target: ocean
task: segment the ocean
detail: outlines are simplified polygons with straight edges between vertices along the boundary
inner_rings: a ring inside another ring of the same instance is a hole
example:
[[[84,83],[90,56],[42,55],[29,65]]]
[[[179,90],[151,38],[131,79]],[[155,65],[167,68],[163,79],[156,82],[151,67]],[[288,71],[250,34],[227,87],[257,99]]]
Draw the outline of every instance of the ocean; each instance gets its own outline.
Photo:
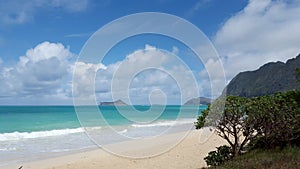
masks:
[[[74,106],[0,106],[0,167],[11,163],[27,161],[49,157],[97,148],[99,146],[87,136],[86,130],[90,136],[94,133],[101,137],[101,144],[110,144],[123,141],[130,139],[136,139],[156,136],[168,133],[167,131],[172,128],[171,132],[179,132],[188,129],[193,130],[193,122],[195,122],[197,117],[207,106],[168,106],[164,107],[160,106],[134,106],[141,114],[134,117],[130,117],[131,111],[133,110],[131,106],[122,106],[118,107],[112,106],[98,106],[99,111],[95,112],[94,108],[90,106],[83,106],[79,107],[81,116],[77,116]],[[100,118],[91,117],[87,116],[91,113],[101,114]],[[116,135],[121,135],[124,137],[116,137]],[[82,118],[85,114],[87,118]]]

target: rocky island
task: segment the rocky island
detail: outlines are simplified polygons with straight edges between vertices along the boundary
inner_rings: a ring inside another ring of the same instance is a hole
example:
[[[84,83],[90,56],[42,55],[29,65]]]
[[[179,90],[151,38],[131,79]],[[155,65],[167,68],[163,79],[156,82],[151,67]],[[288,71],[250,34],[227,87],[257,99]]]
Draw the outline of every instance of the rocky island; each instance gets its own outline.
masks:
[[[119,99],[119,100],[111,102],[100,102],[99,105],[102,106],[127,106],[127,104],[123,101]]]
[[[197,97],[199,98],[194,98],[187,101],[184,105],[209,105],[212,101],[212,99],[203,97]]]

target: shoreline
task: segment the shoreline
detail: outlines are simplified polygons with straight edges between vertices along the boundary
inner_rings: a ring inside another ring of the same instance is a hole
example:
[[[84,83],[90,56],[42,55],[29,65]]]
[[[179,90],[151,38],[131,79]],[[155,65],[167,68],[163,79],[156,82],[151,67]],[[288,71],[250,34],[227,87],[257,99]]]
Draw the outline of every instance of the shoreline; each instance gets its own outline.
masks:
[[[75,169],[92,168],[123,168],[127,169],[142,168],[179,168],[177,169],[186,168],[200,168],[206,166],[205,161],[202,159],[207,155],[209,151],[215,150],[215,147],[226,144],[225,141],[214,133],[208,138],[203,136],[207,129],[203,129],[199,130],[193,130],[188,133],[186,137],[173,147],[169,148],[166,152],[149,157],[143,156],[146,158],[129,158],[115,155],[104,150],[105,149],[109,149],[114,151],[118,151],[124,155],[129,155],[137,157],[142,157],[143,154],[150,155],[161,150],[166,150],[166,147],[170,146],[171,140],[183,133],[177,133],[159,136],[150,141],[146,139],[129,141],[111,144],[92,150],[83,150],[83,152],[77,152],[70,154],[39,160],[28,162],[11,164],[0,167],[4,169],[18,168],[22,166],[25,169],[64,169],[71,168]]]

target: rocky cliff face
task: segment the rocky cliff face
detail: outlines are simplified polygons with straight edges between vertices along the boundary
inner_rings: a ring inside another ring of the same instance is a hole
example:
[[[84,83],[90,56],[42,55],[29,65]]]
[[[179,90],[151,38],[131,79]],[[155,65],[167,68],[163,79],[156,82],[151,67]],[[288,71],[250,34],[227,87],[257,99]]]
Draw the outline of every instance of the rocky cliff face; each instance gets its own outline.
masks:
[[[286,63],[280,62],[273,63],[275,62],[268,63],[264,65],[257,70],[253,71],[241,72],[237,76],[233,78],[227,86],[227,95],[234,95],[246,97],[251,97],[258,96],[296,89],[300,90],[300,83],[297,82],[297,77],[295,72],[296,68],[300,68],[300,53],[297,57],[289,60]]]

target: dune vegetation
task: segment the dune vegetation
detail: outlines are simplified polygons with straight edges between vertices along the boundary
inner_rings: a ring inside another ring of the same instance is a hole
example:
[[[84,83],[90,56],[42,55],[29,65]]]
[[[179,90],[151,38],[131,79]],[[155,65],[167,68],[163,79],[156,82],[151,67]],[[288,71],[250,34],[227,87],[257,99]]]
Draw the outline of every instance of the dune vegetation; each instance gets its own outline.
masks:
[[[228,96],[224,99],[218,99],[213,103],[199,116],[195,125],[197,129],[207,126],[214,127],[218,135],[225,139],[229,145],[218,147],[216,151],[209,152],[208,156],[204,158],[209,167],[232,168],[297,168],[299,165],[300,123],[300,91],[293,91],[283,92],[251,98],[246,98],[238,96]]]

